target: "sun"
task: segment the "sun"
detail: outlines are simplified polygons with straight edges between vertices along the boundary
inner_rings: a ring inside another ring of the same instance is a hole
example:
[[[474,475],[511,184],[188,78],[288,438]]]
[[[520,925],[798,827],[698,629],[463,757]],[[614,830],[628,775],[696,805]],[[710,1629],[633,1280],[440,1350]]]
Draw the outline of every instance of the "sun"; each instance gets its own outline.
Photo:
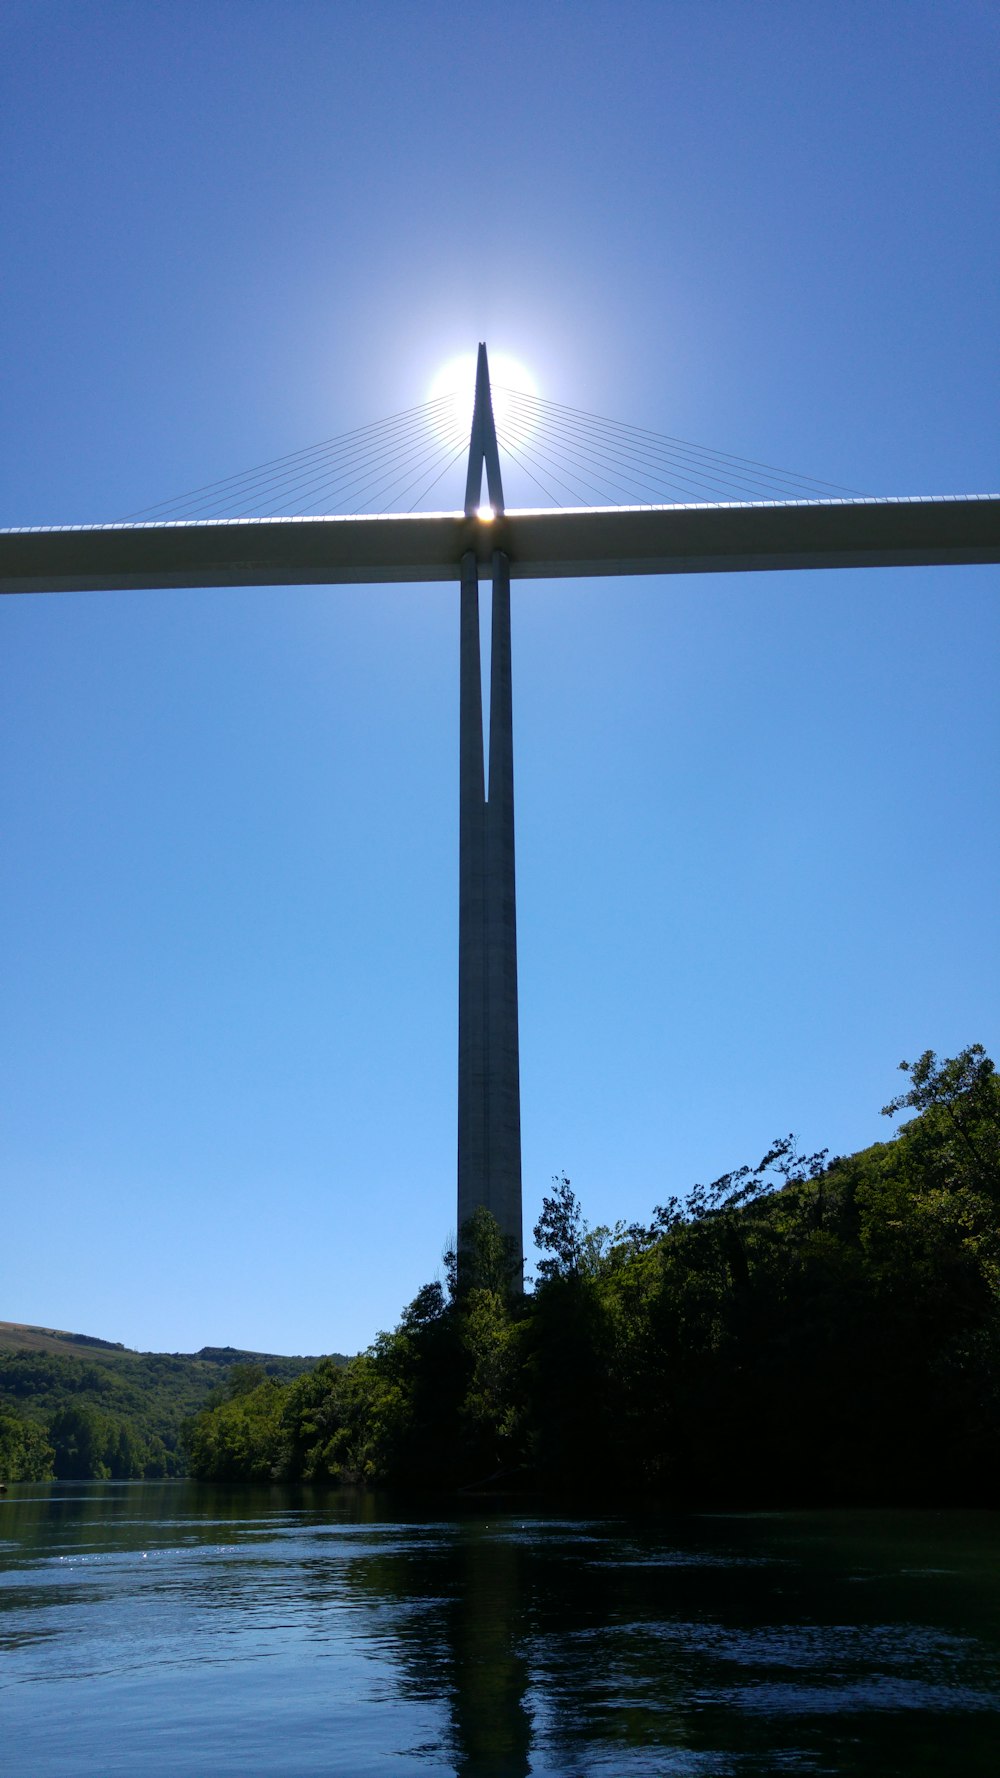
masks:
[[[518,396],[537,397],[537,387],[533,377],[523,364],[508,355],[490,353],[489,358],[490,378],[494,417],[501,449],[506,443],[515,450],[530,437],[535,425],[530,402],[518,401]],[[432,419],[434,429],[444,441],[455,441],[469,434],[472,419],[477,359],[475,354],[469,353],[453,359],[436,374],[429,392],[429,400],[440,403]]]

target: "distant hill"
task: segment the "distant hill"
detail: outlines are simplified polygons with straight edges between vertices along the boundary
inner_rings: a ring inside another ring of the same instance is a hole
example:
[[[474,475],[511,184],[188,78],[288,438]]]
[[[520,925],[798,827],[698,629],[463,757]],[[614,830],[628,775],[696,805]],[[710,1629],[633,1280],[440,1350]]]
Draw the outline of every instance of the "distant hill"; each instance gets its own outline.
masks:
[[[258,1363],[265,1368],[295,1366],[294,1374],[312,1367],[319,1361],[319,1356],[291,1357],[235,1348],[207,1346],[192,1354],[164,1354],[142,1353],[119,1342],[113,1342],[96,1336],[43,1327],[0,1320],[0,1351],[39,1351],[90,1357],[96,1352],[141,1357],[170,1356],[226,1365],[237,1363]]]
[[[56,1475],[69,1476],[80,1472],[83,1443],[101,1446],[98,1461],[112,1474],[174,1474],[184,1472],[181,1427],[216,1394],[226,1392],[236,1365],[285,1383],[314,1368],[319,1358],[254,1352],[230,1347],[205,1347],[196,1353],[142,1353],[96,1336],[0,1320],[0,1406],[43,1430],[56,1451]],[[346,1362],[342,1355],[332,1354],[335,1362]]]
[[[75,1348],[88,1351],[96,1349],[112,1352],[124,1352],[128,1350],[123,1344],[106,1341],[93,1336],[75,1334],[59,1330],[8,1322],[0,1320],[0,1350],[11,1351],[48,1351],[64,1353]]]

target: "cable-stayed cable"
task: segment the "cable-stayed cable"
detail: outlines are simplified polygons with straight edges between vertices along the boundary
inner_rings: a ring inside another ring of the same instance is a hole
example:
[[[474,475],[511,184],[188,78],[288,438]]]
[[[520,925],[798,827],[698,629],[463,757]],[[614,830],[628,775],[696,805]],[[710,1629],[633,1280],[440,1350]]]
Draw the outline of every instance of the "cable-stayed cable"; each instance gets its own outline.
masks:
[[[292,499],[299,488],[312,483],[321,467],[344,466],[378,455],[382,449],[430,435],[448,419],[452,397],[444,396],[302,449],[131,513],[124,522],[187,515],[209,509],[214,516],[250,500],[266,505],[280,491]]]
[[[733,498],[788,497],[792,491],[802,493],[804,479],[784,475],[767,477],[735,468],[721,454],[697,456],[675,451],[653,453],[646,447],[638,449],[605,432],[572,427],[532,414],[531,437],[537,447],[568,466],[585,467],[603,484],[626,485],[631,498],[660,499],[668,488],[688,498]]]
[[[669,485],[685,491],[692,489],[733,498],[776,498],[856,495],[860,491],[771,465],[607,418],[506,388],[503,392],[511,419],[522,431],[542,434],[549,449],[559,446],[575,455],[578,463],[588,458],[594,468],[615,466],[616,474],[630,481],[635,488]]]
[[[427,432],[421,431],[391,441],[380,449],[369,449],[339,468],[337,473],[331,475],[325,466],[296,485],[294,492],[286,488],[280,494],[274,493],[263,503],[256,497],[243,511],[255,510],[262,517],[261,506],[280,499],[284,510],[292,506],[299,512],[308,512],[332,494],[342,491],[332,507],[337,510],[351,499],[361,502],[371,489],[390,485],[401,477],[396,472],[401,466],[403,473],[415,460],[437,455],[442,440],[428,437]]]
[[[621,438],[630,436],[634,440],[643,442],[654,451],[681,452],[693,461],[697,459],[755,470],[762,470],[783,480],[829,488],[841,493],[858,495],[860,491],[805,475],[796,474],[759,461],[722,452],[678,438],[633,426],[561,404],[548,402],[520,391],[511,390],[504,393],[524,408],[559,418],[578,428]]]
[[[532,444],[555,463],[562,463],[569,473],[588,469],[607,497],[610,490],[625,495],[627,501],[659,501],[668,491],[688,499],[758,497],[772,489],[758,482],[741,482],[736,479],[724,480],[695,471],[677,469],[675,465],[649,467],[641,461],[636,466],[629,452],[621,453],[580,443],[576,435],[570,435],[569,442],[562,432],[542,427],[531,433]]]
[[[502,453],[555,506],[564,504],[563,496],[578,505],[710,503],[851,496],[859,491],[739,456],[497,385],[503,400],[496,431]],[[209,484],[129,515],[131,520],[176,520],[307,515],[317,511],[415,510],[468,449],[469,427],[456,413],[450,393]]]

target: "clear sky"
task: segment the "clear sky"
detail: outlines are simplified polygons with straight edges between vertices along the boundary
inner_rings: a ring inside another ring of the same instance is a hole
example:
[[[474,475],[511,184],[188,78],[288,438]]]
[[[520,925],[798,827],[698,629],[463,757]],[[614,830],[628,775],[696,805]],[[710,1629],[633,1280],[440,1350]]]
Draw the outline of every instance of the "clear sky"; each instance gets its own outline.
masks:
[[[484,340],[528,365],[542,396],[878,494],[997,491],[998,14],[987,2],[570,4],[60,2],[7,0],[0,23],[3,405],[0,524],[95,522],[123,514],[424,400],[442,363]],[[0,1314],[164,1350],[220,1343],[307,1353],[363,1346],[436,1271],[455,1218],[458,616],[455,586],[119,593],[7,599],[1,612],[4,845],[0,886],[4,1011]],[[522,583],[513,605],[525,1218],[529,1232],[552,1174],[568,1172],[592,1221],[644,1218],[668,1195],[759,1155],[777,1133],[841,1153],[890,1133],[878,1109],[899,1087],[899,1058],[982,1041],[998,1060],[998,571],[980,568]]]

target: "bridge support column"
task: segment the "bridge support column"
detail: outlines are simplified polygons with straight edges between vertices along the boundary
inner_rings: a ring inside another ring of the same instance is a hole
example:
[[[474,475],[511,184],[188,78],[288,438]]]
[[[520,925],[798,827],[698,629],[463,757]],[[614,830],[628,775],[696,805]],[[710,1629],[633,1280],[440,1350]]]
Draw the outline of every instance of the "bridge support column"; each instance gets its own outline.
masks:
[[[458,1234],[480,1205],[490,1210],[509,1243],[518,1286],[523,1262],[514,836],[510,607],[509,566],[501,551],[493,556],[488,797],[484,783],[478,568],[471,551],[461,561],[459,1017]]]

